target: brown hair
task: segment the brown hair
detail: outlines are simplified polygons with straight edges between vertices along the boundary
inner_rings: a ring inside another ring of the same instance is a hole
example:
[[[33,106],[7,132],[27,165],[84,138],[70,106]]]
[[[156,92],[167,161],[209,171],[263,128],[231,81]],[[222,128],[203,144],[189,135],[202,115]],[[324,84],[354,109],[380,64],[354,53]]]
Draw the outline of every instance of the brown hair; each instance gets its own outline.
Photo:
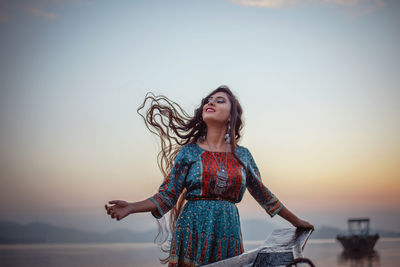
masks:
[[[228,87],[223,85],[214,90],[202,100],[200,106],[194,111],[194,115],[191,117],[175,102],[162,95],[156,96],[152,93],[147,93],[144,101],[137,111],[144,120],[146,126],[149,130],[160,138],[161,149],[157,157],[157,163],[164,177],[167,177],[172,167],[177,154],[183,145],[191,143],[197,143],[197,141],[206,135],[207,127],[202,118],[203,107],[208,101],[209,97],[218,92],[222,92],[226,93],[231,104],[231,112],[229,121],[231,141],[230,143],[231,149],[236,160],[247,170],[245,166],[236,154],[235,150],[238,142],[241,136],[240,132],[243,126],[241,105]],[[185,201],[186,190],[184,190],[177,202],[170,212],[169,231],[173,235],[175,228],[175,224]],[[168,228],[160,224],[158,221],[159,231],[156,237],[160,237],[160,242],[161,248],[164,252],[168,252],[168,248],[163,248],[168,239]],[[148,104],[150,105],[144,116],[139,112]],[[161,259],[161,263],[168,263],[169,257],[165,259]],[[166,234],[163,239],[164,233]]]

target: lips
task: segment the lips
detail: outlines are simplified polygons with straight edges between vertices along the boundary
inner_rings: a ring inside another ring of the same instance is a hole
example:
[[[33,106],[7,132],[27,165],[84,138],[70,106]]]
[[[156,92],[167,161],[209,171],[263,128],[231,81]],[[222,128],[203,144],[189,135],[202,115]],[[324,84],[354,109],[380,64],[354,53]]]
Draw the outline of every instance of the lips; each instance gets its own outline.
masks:
[[[207,107],[206,112],[214,112],[216,111],[212,108],[208,108]]]

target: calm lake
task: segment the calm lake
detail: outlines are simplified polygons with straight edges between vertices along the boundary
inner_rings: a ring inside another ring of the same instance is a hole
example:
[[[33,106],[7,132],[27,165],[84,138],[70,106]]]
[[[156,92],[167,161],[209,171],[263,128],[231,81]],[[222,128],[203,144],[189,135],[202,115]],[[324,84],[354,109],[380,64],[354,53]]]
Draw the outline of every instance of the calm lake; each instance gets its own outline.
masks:
[[[30,244],[8,245],[0,245],[0,266],[4,267],[11,266],[58,266],[62,267],[79,266],[97,267],[108,266],[116,266],[120,267],[129,266],[140,266],[144,267],[157,266],[166,266],[159,263],[158,258],[162,255],[154,243],[120,243],[112,244],[108,243],[106,244]],[[342,249],[339,243],[332,239],[316,240],[309,240],[304,251],[304,256],[310,258],[316,266],[355,266],[359,267],[364,266],[373,267],[378,266],[389,267],[400,266],[400,238],[381,238],[376,245],[374,253],[364,257],[355,259],[347,257],[342,253]],[[246,250],[250,250],[259,246],[264,241],[248,241],[244,243]]]

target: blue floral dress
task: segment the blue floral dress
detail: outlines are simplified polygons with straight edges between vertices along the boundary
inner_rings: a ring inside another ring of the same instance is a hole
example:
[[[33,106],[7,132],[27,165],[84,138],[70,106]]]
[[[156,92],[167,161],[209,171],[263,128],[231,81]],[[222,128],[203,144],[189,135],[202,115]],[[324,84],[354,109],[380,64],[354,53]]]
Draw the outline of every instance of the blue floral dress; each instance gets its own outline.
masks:
[[[158,209],[152,213],[158,220],[174,206],[184,187],[187,191],[185,198],[187,202],[183,208],[177,220],[171,243],[170,252],[169,266],[197,266],[217,261],[238,255],[243,253],[243,247],[238,210],[235,204],[241,201],[246,188],[271,217],[278,213],[283,206],[279,200],[263,185],[258,168],[251,154],[247,148],[238,145],[235,152],[248,169],[248,176],[242,165],[236,160],[231,152],[212,152],[205,150],[196,144],[187,144],[181,148],[175,160],[172,170],[160,187],[158,192],[150,198]],[[227,163],[228,183],[225,191],[220,194],[215,194],[216,175],[220,162]]]

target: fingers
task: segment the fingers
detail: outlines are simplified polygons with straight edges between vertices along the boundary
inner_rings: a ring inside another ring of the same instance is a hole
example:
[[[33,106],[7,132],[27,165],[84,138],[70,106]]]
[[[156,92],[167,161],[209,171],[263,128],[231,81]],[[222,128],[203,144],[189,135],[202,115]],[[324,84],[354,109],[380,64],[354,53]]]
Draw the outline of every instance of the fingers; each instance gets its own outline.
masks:
[[[314,230],[314,226],[312,224],[308,223],[306,223],[305,228],[308,228]]]
[[[305,220],[305,224],[306,228],[310,228],[310,229],[314,230],[314,226],[310,223],[306,221]]]
[[[111,212],[111,218],[116,219],[118,221],[125,217],[126,216],[123,216],[119,214],[116,213],[118,212]]]
[[[113,206],[109,206],[105,205],[105,209],[107,210],[107,214],[111,216],[113,219],[115,215],[115,212],[113,208]]]
[[[116,213],[116,211],[112,208],[115,206],[107,206],[107,205],[106,203],[105,208],[106,210],[108,215],[112,216],[110,217],[114,219],[114,218],[118,220],[122,219],[124,217],[122,217]]]
[[[111,216],[111,218],[118,220],[118,221],[127,216],[122,214],[121,213],[121,205],[122,205],[124,201],[118,200],[114,200],[107,202],[110,204],[115,204],[111,206],[109,206],[106,204],[105,203],[105,208],[107,212],[107,214]]]
[[[112,208],[113,207],[109,206],[105,205],[105,209],[107,210],[107,214],[109,214],[110,215]]]
[[[297,228],[311,229],[314,230],[314,226],[310,223],[304,220],[300,220],[299,222],[294,225]]]

